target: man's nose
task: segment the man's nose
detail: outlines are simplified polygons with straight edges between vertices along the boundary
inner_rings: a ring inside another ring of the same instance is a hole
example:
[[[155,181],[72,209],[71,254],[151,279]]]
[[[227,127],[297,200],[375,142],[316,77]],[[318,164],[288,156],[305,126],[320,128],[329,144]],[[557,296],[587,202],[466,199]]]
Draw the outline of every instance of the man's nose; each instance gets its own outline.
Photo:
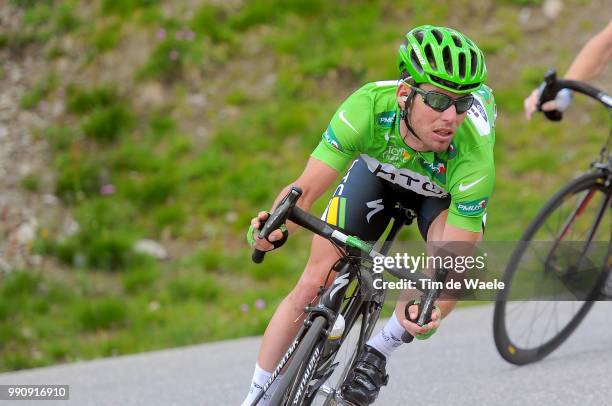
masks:
[[[457,115],[456,107],[453,103],[450,107],[443,111],[441,115],[441,119],[445,121],[453,121],[456,119]]]

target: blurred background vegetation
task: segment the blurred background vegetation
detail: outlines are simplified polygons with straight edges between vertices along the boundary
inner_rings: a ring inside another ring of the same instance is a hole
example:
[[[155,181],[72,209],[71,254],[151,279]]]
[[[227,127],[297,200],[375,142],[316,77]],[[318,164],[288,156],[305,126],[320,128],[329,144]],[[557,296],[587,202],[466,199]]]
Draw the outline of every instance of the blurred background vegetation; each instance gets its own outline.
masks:
[[[0,84],[10,87],[9,66],[24,66],[26,88],[17,101],[19,110],[39,118],[29,128],[33,142],[43,148],[40,168],[22,177],[20,187],[34,205],[46,194],[58,197],[62,216],[40,221],[28,252],[42,259],[36,265],[0,272],[0,372],[262,333],[275,307],[296,282],[307,258],[310,237],[306,232],[295,235],[282,250],[269,256],[262,265],[252,265],[244,236],[250,218],[259,210],[268,209],[279,190],[297,177],[339,103],[364,82],[396,78],[395,54],[404,32],[422,23],[449,25],[465,32],[484,49],[498,108],[496,157],[498,182],[489,208],[487,240],[515,240],[532,215],[559,185],[587,168],[608,133],[609,117],[593,103],[578,97],[563,124],[553,124],[538,117],[527,123],[522,116],[522,101],[551,65],[563,72],[581,45],[606,23],[605,2],[505,0],[404,1],[240,0],[221,1],[105,0],[7,0],[0,5],[4,18],[0,33]],[[154,255],[133,248],[142,240],[153,241],[166,252]],[[405,230],[402,239],[418,238],[415,230]],[[320,199],[313,212],[321,213],[327,199]],[[546,3],[564,7],[551,12]],[[64,226],[66,216],[73,221],[67,231]]]

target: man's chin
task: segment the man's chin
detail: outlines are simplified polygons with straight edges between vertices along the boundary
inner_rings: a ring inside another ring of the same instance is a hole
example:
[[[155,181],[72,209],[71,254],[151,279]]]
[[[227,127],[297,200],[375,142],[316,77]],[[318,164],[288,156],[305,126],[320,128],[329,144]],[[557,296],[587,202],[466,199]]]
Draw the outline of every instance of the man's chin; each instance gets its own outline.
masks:
[[[443,142],[432,142],[431,145],[431,151],[439,153],[441,152],[445,152],[449,147],[452,140],[452,138],[447,141]]]

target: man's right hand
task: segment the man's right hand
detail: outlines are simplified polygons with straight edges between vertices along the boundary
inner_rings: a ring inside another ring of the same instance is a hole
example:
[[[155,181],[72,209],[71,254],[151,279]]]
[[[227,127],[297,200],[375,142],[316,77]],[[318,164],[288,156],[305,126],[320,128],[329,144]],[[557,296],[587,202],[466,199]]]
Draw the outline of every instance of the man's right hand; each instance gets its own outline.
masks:
[[[572,93],[567,89],[563,89],[558,92],[556,98],[547,102],[542,104],[541,109],[543,111],[551,111],[555,110],[563,112],[568,108],[572,100]],[[543,85],[533,90],[531,94],[524,100],[525,119],[530,120],[533,114],[537,109],[541,93],[542,93]]]
[[[283,232],[279,229],[273,231],[268,238],[268,240],[259,238],[259,232],[261,228],[270,215],[267,211],[260,211],[258,215],[251,220],[251,225],[253,229],[253,243],[252,247],[257,249],[261,251],[269,251],[275,249],[275,246],[271,242],[281,241],[284,237]]]

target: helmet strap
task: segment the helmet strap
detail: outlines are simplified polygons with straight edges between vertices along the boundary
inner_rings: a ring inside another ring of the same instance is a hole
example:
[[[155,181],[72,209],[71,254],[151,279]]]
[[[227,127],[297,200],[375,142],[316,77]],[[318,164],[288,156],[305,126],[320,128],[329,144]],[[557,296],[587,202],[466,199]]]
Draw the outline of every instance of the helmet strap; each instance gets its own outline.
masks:
[[[416,92],[412,89],[406,100],[404,104],[404,108],[401,110],[400,115],[401,118],[404,122],[406,126],[408,131],[414,135],[418,140],[422,142],[422,140],[413,128],[410,123],[409,117],[411,113],[411,108],[415,95],[416,97]]]

